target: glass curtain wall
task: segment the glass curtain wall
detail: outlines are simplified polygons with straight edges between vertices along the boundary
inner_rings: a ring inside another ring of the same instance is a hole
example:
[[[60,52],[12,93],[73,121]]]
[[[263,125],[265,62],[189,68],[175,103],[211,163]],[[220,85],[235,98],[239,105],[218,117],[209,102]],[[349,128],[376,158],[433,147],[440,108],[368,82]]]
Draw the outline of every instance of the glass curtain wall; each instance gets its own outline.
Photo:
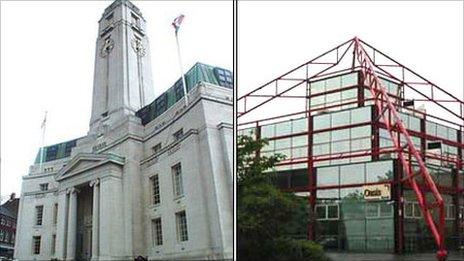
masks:
[[[393,160],[388,160],[372,162],[351,164],[336,166],[320,167],[316,169],[317,182],[316,228],[317,239],[326,249],[343,250],[353,252],[393,252],[394,246],[394,225],[393,212],[394,200],[364,200],[362,184],[376,182],[389,182],[393,180]],[[338,188],[325,189],[329,187],[338,186]],[[350,185],[354,187],[343,187]]]

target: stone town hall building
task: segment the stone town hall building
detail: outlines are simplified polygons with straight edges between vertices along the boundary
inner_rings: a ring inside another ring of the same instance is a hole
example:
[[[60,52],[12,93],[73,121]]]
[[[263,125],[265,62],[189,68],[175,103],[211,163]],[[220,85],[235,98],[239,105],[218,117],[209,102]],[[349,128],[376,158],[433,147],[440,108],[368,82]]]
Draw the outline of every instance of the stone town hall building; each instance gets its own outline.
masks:
[[[172,87],[153,101],[154,96],[151,73],[149,43],[145,33],[146,23],[139,9],[127,0],[116,0],[104,12],[100,20],[96,48],[92,112],[88,134],[81,138],[42,148],[29,174],[23,177],[15,251],[15,258],[22,260],[130,260],[140,255],[152,259],[228,259],[233,257],[233,224],[232,129],[233,105],[232,76],[230,71],[199,63],[195,64],[186,74],[189,105],[184,104],[182,81],[177,81]]]

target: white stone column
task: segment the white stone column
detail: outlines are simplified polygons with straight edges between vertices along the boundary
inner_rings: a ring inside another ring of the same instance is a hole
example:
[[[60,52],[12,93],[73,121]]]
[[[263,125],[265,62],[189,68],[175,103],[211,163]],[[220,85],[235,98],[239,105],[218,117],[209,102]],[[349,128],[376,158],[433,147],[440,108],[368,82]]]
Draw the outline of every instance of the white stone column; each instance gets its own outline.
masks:
[[[56,257],[61,260],[65,260],[66,254],[67,234],[68,212],[67,214],[68,208],[68,196],[67,191],[64,190],[59,192],[58,201],[58,216],[56,246]]]
[[[98,260],[99,252],[99,216],[100,208],[99,204],[100,196],[100,192],[99,179],[97,179],[90,182],[90,186],[93,187],[93,199],[92,220],[92,260]]]
[[[100,217],[99,224],[100,222],[99,233],[99,260],[129,260],[128,256],[125,256],[124,242],[125,238],[124,227],[124,221],[122,199],[122,182],[118,177],[108,176],[100,179]]]
[[[74,260],[75,258],[76,245],[77,213],[77,196],[78,190],[73,187],[73,188],[68,189],[67,193],[68,193],[70,197],[69,202],[68,225],[67,240],[67,251],[66,260]]]

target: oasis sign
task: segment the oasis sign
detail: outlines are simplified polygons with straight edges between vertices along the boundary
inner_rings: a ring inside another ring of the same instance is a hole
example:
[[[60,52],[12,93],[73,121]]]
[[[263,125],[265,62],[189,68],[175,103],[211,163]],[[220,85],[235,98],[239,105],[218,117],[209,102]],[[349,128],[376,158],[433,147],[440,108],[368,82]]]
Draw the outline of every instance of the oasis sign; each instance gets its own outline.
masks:
[[[391,197],[391,191],[390,184],[381,184],[379,185],[369,185],[363,186],[363,195],[365,200],[389,200]]]

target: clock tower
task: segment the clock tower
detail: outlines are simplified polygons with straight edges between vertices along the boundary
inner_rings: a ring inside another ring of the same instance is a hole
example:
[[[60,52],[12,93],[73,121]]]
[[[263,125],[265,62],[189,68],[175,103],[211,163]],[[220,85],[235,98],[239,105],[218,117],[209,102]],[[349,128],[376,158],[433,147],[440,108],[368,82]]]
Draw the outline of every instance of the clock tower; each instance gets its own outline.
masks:
[[[137,7],[127,0],[115,0],[104,12],[99,22],[98,36],[96,44],[92,112],[90,123],[90,134],[99,134],[109,127],[131,115],[154,99],[154,90],[152,82],[149,43],[146,33],[146,27],[145,20]]]

